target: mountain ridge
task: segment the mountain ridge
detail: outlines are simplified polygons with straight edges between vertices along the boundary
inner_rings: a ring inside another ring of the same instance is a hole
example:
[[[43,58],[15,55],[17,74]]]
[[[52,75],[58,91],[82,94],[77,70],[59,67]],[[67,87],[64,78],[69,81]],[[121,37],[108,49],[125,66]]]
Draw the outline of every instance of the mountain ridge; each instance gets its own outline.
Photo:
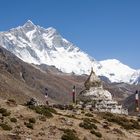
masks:
[[[24,62],[16,56],[2,47],[0,47],[0,68],[1,66],[0,73],[0,97],[3,99],[13,99],[17,101],[19,103],[23,104],[28,100],[31,98],[35,98],[40,102],[45,102],[45,97],[44,99],[45,90],[44,90],[47,86],[49,98],[49,102],[54,102],[62,104],[67,104],[72,102],[72,88],[74,84],[76,88],[76,91],[77,97],[84,88],[84,82],[89,77],[86,75],[80,75],[80,76],[73,74],[67,74],[60,71],[53,66],[49,66],[44,64],[40,65],[36,65],[30,64]],[[104,77],[101,77],[102,79],[104,89],[108,90],[112,95],[114,99],[118,101],[122,104],[123,104],[124,99],[131,95],[135,93],[135,90],[140,90],[140,89],[139,85],[131,85],[123,83],[108,83]],[[128,106],[129,106],[130,102],[127,102],[123,105]],[[131,104],[135,102],[135,100],[131,100]]]
[[[60,70],[65,73],[72,73],[72,72],[79,75],[84,74],[89,74],[92,66],[97,75],[100,76],[104,76],[108,78],[111,82],[122,82],[134,84],[138,84],[139,82],[140,73],[133,69],[123,64],[119,61],[114,59],[111,63],[106,60],[102,61],[98,61],[86,53],[82,51],[76,46],[72,43],[62,37],[56,29],[52,27],[50,27],[46,29],[37,25],[35,25],[32,21],[28,20],[23,26],[19,26],[16,28],[12,28],[11,30],[4,32],[0,32],[0,45],[2,46],[11,52],[24,61],[29,63],[38,64],[42,64],[53,65]]]

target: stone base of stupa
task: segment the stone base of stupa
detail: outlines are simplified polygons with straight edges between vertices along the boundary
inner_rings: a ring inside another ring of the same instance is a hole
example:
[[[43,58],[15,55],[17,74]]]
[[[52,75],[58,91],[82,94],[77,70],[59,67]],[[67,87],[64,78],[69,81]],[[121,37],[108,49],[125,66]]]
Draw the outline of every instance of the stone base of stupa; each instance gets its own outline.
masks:
[[[85,83],[85,90],[82,91],[79,95],[79,104],[83,107],[91,109],[97,111],[104,112],[108,112],[120,114],[126,114],[126,115],[128,114],[128,110],[121,107],[123,106],[119,105],[118,106],[118,102],[113,100],[112,97],[111,93],[108,91],[104,89],[103,88],[102,84],[98,77],[97,77],[93,71],[92,70],[90,75]]]

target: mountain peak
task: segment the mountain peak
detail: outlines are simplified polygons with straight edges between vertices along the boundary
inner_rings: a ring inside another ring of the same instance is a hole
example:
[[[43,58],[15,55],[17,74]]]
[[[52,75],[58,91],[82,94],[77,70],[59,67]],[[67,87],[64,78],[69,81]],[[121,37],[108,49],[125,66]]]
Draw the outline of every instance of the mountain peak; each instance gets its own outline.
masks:
[[[28,21],[24,24],[28,24],[33,25],[35,24],[30,20],[26,20]]]
[[[100,62],[104,62],[111,63],[119,64],[121,62],[119,60],[115,59],[107,59]]]
[[[57,30],[53,27],[49,27],[48,26],[47,31],[52,32],[57,32]]]
[[[36,25],[30,20],[29,20],[22,26],[29,29],[30,27],[32,29],[36,27]]]
[[[48,27],[47,30],[51,31],[55,31],[57,30],[53,27]]]
[[[19,28],[15,28],[8,32],[3,32],[0,36],[0,45],[2,46],[13,53],[17,56],[24,61],[29,63],[40,64],[54,65],[55,67],[59,69],[63,72],[69,73],[73,72],[76,74],[89,74],[89,72],[91,68],[92,65],[94,69],[94,70],[97,75],[100,75],[106,77],[112,82],[129,82],[131,78],[132,74],[137,70],[135,70],[123,64],[119,61],[115,59],[110,59],[98,62],[87,54],[83,52],[72,43],[63,38],[55,28],[51,27],[47,28],[47,29],[34,24],[31,20],[28,20],[23,26],[19,26]],[[137,77],[140,75],[138,72]]]

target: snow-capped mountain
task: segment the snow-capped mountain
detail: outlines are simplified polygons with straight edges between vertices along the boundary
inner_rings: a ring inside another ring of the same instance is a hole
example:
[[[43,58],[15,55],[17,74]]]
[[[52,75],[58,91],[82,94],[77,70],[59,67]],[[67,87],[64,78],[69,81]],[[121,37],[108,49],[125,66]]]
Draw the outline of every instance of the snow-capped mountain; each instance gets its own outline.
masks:
[[[124,82],[129,83],[133,82],[133,81],[136,77],[132,80],[130,82],[131,76],[137,71],[123,64],[119,61],[115,59],[107,59],[109,60],[100,61],[100,63],[103,67],[100,72],[100,75],[102,75],[109,78],[110,79],[112,80],[110,81],[117,82]]]
[[[69,73],[73,72],[77,74],[89,74],[92,66],[97,75],[108,77],[111,82],[126,82],[131,83],[135,82],[138,77],[140,77],[140,73],[137,74],[137,76],[134,76],[137,71],[128,67],[117,60],[108,60],[99,62],[97,61],[81,50],[73,44],[61,36],[57,31],[57,30],[51,27],[46,29],[34,24],[29,20],[22,26],[17,27],[5,32],[0,32],[0,45],[16,55],[18,57],[24,61],[29,63],[53,65],[59,69],[64,72]]]

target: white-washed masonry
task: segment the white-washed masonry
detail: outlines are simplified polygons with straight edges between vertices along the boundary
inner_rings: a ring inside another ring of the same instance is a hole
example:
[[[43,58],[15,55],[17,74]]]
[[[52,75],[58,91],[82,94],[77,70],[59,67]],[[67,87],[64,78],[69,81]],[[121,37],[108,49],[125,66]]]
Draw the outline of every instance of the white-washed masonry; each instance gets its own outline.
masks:
[[[97,111],[102,112],[108,112],[120,114],[124,114],[128,115],[128,110],[123,108],[122,105],[119,105],[118,102],[113,100],[112,97],[111,93],[108,91],[104,89],[103,90],[103,86],[100,79],[95,74],[93,70],[92,70],[89,77],[88,78],[85,83],[85,90],[82,91],[79,96],[80,101],[79,104],[79,105],[83,106],[82,105],[86,108],[91,108]]]

